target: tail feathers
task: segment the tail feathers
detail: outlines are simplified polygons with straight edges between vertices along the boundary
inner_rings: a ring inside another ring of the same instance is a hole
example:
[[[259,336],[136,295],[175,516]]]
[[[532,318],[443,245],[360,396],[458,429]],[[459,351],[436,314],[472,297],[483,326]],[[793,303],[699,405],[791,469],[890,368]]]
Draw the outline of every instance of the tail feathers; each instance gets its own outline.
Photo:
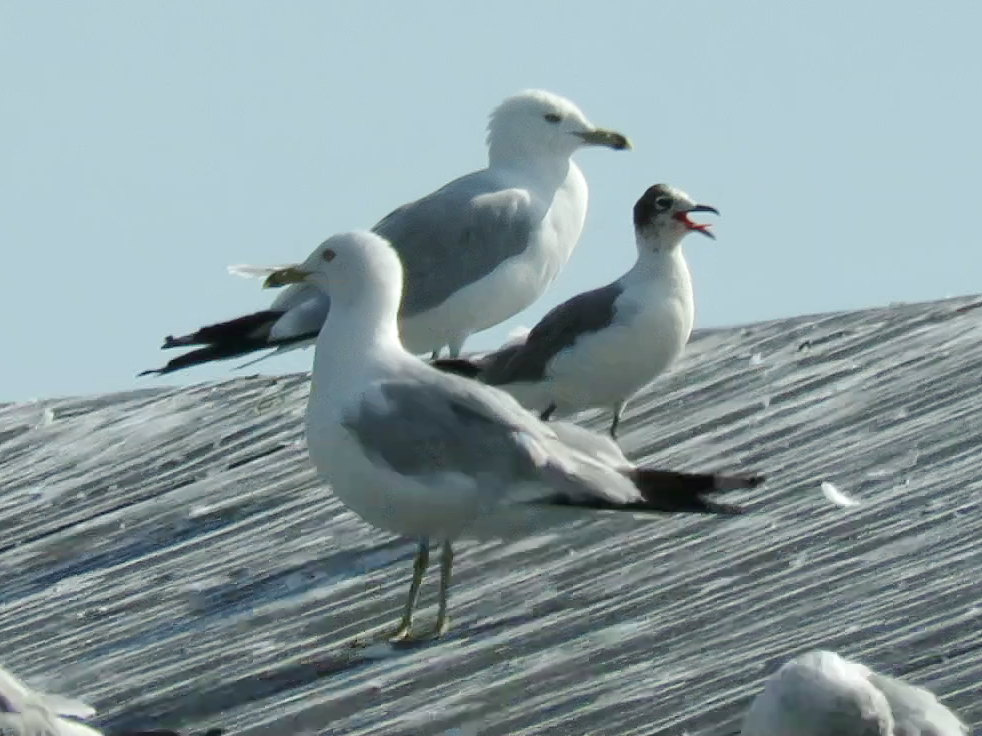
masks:
[[[137,376],[154,375],[163,375],[194,366],[210,362],[231,359],[252,353],[259,350],[274,348],[282,348],[314,338],[316,334],[309,335],[305,334],[274,342],[270,342],[263,338],[245,338],[239,341],[210,345],[185,353],[174,358],[161,368],[142,371]]]
[[[745,512],[744,507],[708,500],[704,495],[723,491],[754,488],[764,482],[764,477],[759,475],[724,475],[712,473],[693,473],[648,469],[636,469],[629,472],[629,477],[641,493],[643,500],[630,503],[622,503],[596,496],[572,498],[566,495],[548,499],[545,503],[553,505],[572,506],[594,510],[649,513],[695,513],[725,515],[737,515]]]
[[[210,362],[234,358],[268,346],[269,345],[260,345],[252,347],[247,347],[241,345],[212,345],[197,349],[173,358],[160,368],[156,369],[150,369],[140,372],[137,376],[156,375],[163,375],[194,366]]]
[[[192,333],[180,337],[169,336],[165,337],[162,349],[200,345],[215,345],[240,342],[246,339],[266,338],[273,324],[284,314],[280,311],[264,310],[223,322],[205,326]]]
[[[763,475],[721,475],[717,473],[685,473],[668,470],[650,470],[644,467],[631,471],[628,476],[640,492],[643,500],[630,503],[623,503],[599,496],[571,496],[566,493],[537,502],[553,506],[570,506],[597,511],[625,511],[637,513],[652,513],[713,514],[728,516],[745,513],[746,509],[741,506],[709,500],[705,494],[749,488],[755,488],[765,481]]]
[[[447,358],[430,361],[432,366],[444,372],[450,373],[469,378],[477,378],[481,372],[481,367],[477,364],[466,359],[458,358]]]
[[[727,475],[715,473],[693,473],[639,468],[631,472],[631,478],[645,500],[636,504],[636,510],[724,514],[740,514],[745,510],[741,507],[704,499],[704,494],[754,488],[764,483],[764,476],[757,474],[743,474]]]
[[[682,490],[705,493],[756,488],[766,480],[762,474],[738,474],[728,475],[716,473],[694,473],[644,468],[636,468],[631,477],[643,495],[671,490]]]

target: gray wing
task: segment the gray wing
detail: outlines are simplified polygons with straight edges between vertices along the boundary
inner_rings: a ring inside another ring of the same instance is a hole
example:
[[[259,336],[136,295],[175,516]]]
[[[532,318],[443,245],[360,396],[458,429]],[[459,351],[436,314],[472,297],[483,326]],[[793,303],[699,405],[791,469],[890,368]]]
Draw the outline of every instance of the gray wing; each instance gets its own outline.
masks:
[[[523,430],[520,424],[510,422],[489,403],[476,407],[467,397],[416,381],[404,379],[384,381],[372,388],[381,392],[384,401],[364,400],[355,413],[345,417],[344,424],[354,435],[367,453],[402,475],[424,477],[445,472],[457,472],[473,476],[488,475],[520,481],[534,477],[535,463],[515,436]]]
[[[424,477],[443,472],[456,472],[493,484],[501,494],[499,500],[534,502],[559,496],[574,501],[592,497],[612,503],[628,503],[641,500],[641,494],[621,472],[565,443],[551,428],[526,411],[508,394],[470,380],[444,375],[421,363],[420,378],[385,380],[372,387],[384,401],[366,400],[342,422],[367,452],[402,475]],[[514,487],[524,483],[535,483],[536,490]],[[433,381],[430,371],[440,378]]]
[[[484,359],[481,380],[492,385],[503,385],[520,381],[535,381],[543,379],[549,362],[561,351],[571,346],[582,336],[599,331],[612,323],[616,310],[616,300],[623,290],[619,280],[603,287],[579,294],[564,302],[548,312],[529,333],[524,343],[507,347]]]
[[[457,179],[425,197],[398,208],[379,221],[372,230],[390,241],[402,260],[405,286],[400,316],[411,316],[439,305],[460,288],[481,278],[507,259],[524,251],[534,229],[546,214],[549,205],[535,202],[528,190],[502,187],[489,171],[483,170]]]
[[[872,672],[868,679],[886,698],[889,703],[895,723],[895,735],[900,736],[966,736],[969,730],[952,711],[945,706],[929,691],[898,679]]]

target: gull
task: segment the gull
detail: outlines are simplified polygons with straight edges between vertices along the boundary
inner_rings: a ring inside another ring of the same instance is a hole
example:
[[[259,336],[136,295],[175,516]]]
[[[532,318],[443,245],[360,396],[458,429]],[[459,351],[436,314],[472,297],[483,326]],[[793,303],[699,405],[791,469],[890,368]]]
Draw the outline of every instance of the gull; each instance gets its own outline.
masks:
[[[968,736],[968,729],[953,712],[939,702],[931,692],[898,679],[880,674],[861,664],[846,659],[831,651],[815,650],[802,655],[785,664],[767,680],[764,689],[753,702],[742,724],[741,736],[887,736]]]
[[[634,466],[611,439],[565,422],[544,423],[500,389],[437,369],[407,351],[400,341],[398,317],[403,275],[398,255],[386,240],[366,230],[332,235],[304,265],[280,272],[285,281],[310,284],[331,294],[332,307],[317,339],[305,424],[308,453],[319,475],[346,506],[372,526],[418,541],[410,588],[399,626],[391,638],[396,641],[411,637],[412,617],[422,578],[428,565],[430,540],[441,542],[442,554],[436,637],[447,630],[447,597],[453,559],[452,542],[458,538],[505,539],[538,532],[542,527],[602,512],[686,512],[716,514],[741,513],[742,508],[705,499],[707,493],[757,487],[762,476],[679,472]]]
[[[66,697],[33,690],[5,669],[0,666],[0,733],[21,736],[101,736],[101,732],[71,718],[88,718],[95,714],[95,709],[83,702]]]
[[[75,719],[87,719],[95,715],[96,709],[81,701],[64,696],[33,690],[7,670],[0,666],[0,733],[4,736],[103,736],[102,732]],[[122,731],[110,736],[185,736],[180,732],[164,729]],[[188,736],[222,736],[224,729],[212,728],[198,734],[188,734]]]
[[[587,213],[588,189],[584,175],[571,157],[582,146],[604,146],[617,150],[630,149],[630,141],[620,133],[594,126],[573,102],[544,90],[527,90],[504,100],[491,114],[487,132],[488,167],[459,177],[428,195],[395,209],[371,229],[391,243],[402,259],[406,285],[400,316],[401,337],[410,352],[439,354],[444,346],[456,358],[468,336],[504,321],[532,304],[550,285],[569,258],[579,238]],[[235,357],[274,347],[278,352],[311,346],[330,308],[330,297],[308,284],[295,284],[284,290],[267,309],[207,326],[185,336],[165,338],[163,348],[203,346],[170,360],[164,367],[139,374],[163,374],[201,363]],[[282,268],[232,267],[239,274],[266,273],[266,287],[283,287]]]
[[[614,439],[625,407],[632,396],[678,360],[690,336],[694,321],[694,302],[691,276],[681,249],[681,240],[692,231],[714,238],[707,225],[693,222],[688,215],[697,212],[719,213],[714,207],[694,202],[687,194],[664,183],[648,187],[632,209],[638,258],[628,272],[605,286],[575,296],[548,312],[524,339],[477,359],[436,359],[436,367],[466,375],[506,390],[528,409],[538,412],[543,420],[595,407],[611,408],[613,415],[609,433]]]

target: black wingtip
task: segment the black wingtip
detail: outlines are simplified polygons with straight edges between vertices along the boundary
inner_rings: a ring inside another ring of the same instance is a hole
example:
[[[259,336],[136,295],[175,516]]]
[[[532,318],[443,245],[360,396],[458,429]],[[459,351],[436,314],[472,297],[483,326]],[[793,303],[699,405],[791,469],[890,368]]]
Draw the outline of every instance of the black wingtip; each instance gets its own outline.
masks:
[[[262,341],[212,345],[195,349],[177,356],[169,361],[161,368],[144,370],[137,376],[156,375],[163,375],[201,364],[235,358],[257,350],[274,347]]]
[[[748,512],[746,507],[714,501],[707,499],[698,499],[704,508],[706,513],[718,515],[724,515],[731,516],[742,515]]]
[[[317,332],[311,332],[284,339],[273,341],[269,341],[262,337],[258,338],[244,337],[240,340],[210,345],[189,351],[173,358],[160,368],[143,371],[138,376],[167,374],[194,366],[211,362],[222,361],[240,357],[257,351],[285,347],[310,340],[317,337]]]
[[[762,474],[753,474],[715,475],[715,485],[714,490],[723,491],[757,488],[766,482],[766,477]]]
[[[714,493],[755,488],[765,482],[762,474],[743,474],[693,473],[645,468],[638,468],[631,474],[631,478],[644,499],[638,506],[645,510],[656,511],[731,515],[745,513],[745,508],[709,500],[703,496]]]
[[[280,310],[262,310],[225,321],[204,326],[192,333],[180,336],[166,335],[161,350],[199,345],[220,345],[250,341],[264,340],[268,338],[270,329],[285,313]]]
[[[450,373],[469,378],[477,378],[481,372],[481,368],[476,364],[466,359],[458,358],[444,358],[430,361],[432,366],[446,373]]]

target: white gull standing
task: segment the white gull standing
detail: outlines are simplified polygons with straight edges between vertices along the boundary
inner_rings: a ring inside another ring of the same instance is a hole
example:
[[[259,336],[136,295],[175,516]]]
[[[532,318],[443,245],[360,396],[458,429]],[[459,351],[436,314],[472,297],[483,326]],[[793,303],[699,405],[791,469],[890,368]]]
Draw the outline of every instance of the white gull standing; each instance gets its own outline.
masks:
[[[306,439],[311,460],[338,498],[365,521],[384,530],[419,540],[413,578],[402,619],[393,639],[410,637],[413,611],[422,577],[429,563],[429,541],[442,541],[441,579],[436,634],[446,630],[447,595],[453,558],[452,541],[460,537],[507,538],[532,533],[546,526],[600,511],[738,513],[743,509],[710,501],[703,496],[711,492],[756,487],[762,477],[679,472],[634,467],[609,438],[563,422],[545,424],[500,389],[438,370],[406,351],[400,341],[397,315],[401,297],[402,273],[398,256],[385,240],[369,231],[337,234],[324,242],[307,265],[284,270],[279,276],[286,281],[310,283],[331,294],[333,304],[317,340],[306,417]]]
[[[880,674],[861,664],[845,659],[832,651],[815,650],[804,654],[786,663],[766,681],[764,690],[755,698],[743,722],[741,736],[965,736],[969,733],[967,727],[929,691],[895,678]]]
[[[473,361],[465,359],[442,359],[435,362],[436,367],[466,375],[506,390],[528,409],[538,412],[543,420],[594,407],[610,408],[614,412],[609,432],[614,438],[627,401],[680,357],[693,329],[695,309],[691,276],[680,245],[685,235],[694,231],[712,238],[707,225],[694,223],[688,215],[695,212],[719,213],[714,207],[694,202],[687,194],[666,184],[656,184],[647,189],[634,205],[633,216],[638,257],[630,270],[612,283],[571,298],[548,312],[522,341],[518,341]]]
[[[528,90],[504,100],[491,114],[487,135],[488,167],[455,179],[429,195],[399,207],[371,228],[390,242],[402,259],[406,285],[400,316],[401,337],[410,353],[438,353],[445,345],[455,358],[469,335],[507,320],[534,302],[552,282],[567,261],[580,236],[587,212],[588,192],[586,180],[571,156],[582,146],[597,145],[618,149],[631,148],[623,134],[595,127],[571,101],[544,90]],[[230,358],[270,348],[278,351],[311,346],[328,312],[331,299],[308,283],[288,287],[268,309],[204,327],[185,336],[165,338],[163,348],[202,346],[146,373],[167,373],[201,363]],[[283,286],[278,268],[237,267],[241,273],[266,273],[266,286]]]

